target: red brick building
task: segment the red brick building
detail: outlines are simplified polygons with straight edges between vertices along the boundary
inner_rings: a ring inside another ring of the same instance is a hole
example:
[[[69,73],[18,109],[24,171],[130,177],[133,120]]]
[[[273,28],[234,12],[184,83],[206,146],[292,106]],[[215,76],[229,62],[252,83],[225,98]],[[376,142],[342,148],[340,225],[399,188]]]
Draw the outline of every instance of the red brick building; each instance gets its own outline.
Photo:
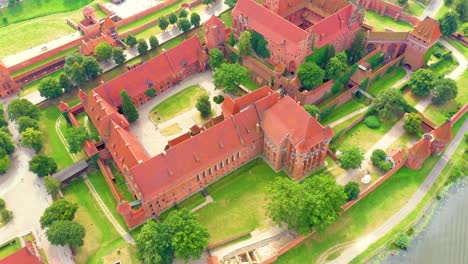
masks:
[[[27,242],[25,247],[24,247],[10,255],[0,260],[0,264],[40,264],[44,263],[41,258],[39,251],[35,244],[31,243],[32,242]]]
[[[0,97],[5,98],[20,91],[20,88],[12,78],[8,69],[3,63],[0,59]]]
[[[234,33],[238,36],[245,30],[253,30],[263,35],[268,42],[267,47],[270,51],[271,55],[268,61],[275,65],[280,64],[285,66],[289,72],[294,73],[300,64],[304,62],[306,56],[311,54],[315,50],[331,43],[337,52],[348,48],[355,34],[363,22],[364,14],[354,5],[344,0],[327,0],[313,1],[291,0],[264,0],[262,6],[253,0],[239,0],[232,12]]]
[[[224,46],[226,31],[225,27],[224,22],[217,17],[213,15],[204,25],[205,42],[208,49],[218,48],[222,48]]]

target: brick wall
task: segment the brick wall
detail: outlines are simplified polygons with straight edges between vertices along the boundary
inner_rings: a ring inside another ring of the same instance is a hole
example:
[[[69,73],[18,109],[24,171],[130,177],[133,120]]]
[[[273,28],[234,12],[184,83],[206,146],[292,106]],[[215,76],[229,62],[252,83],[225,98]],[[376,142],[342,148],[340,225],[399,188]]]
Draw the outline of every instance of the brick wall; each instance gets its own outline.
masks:
[[[65,56],[63,56],[43,65],[36,68],[30,70],[14,77],[13,79],[20,85],[25,85],[42,77],[57,71],[63,68],[65,59]]]
[[[348,101],[352,98],[354,92],[355,92],[360,88],[358,87],[360,86],[356,85],[351,88],[347,90],[339,96],[335,98],[326,104],[325,106],[321,107],[323,109],[331,106],[335,104],[336,104],[335,108],[336,108],[342,105]]]
[[[337,140],[344,136],[346,132],[347,132],[362,121],[365,117],[363,114],[362,116],[354,121],[346,127],[340,131],[338,132],[340,133],[338,137],[334,140]],[[333,160],[336,160],[336,156],[335,159]],[[329,156],[331,156],[330,153]]]
[[[387,69],[396,64],[399,64],[404,57],[405,56],[401,55],[400,56],[396,58],[389,62],[372,74],[370,79],[372,80],[381,75],[384,74]]]
[[[450,121],[452,125],[458,121],[458,120],[462,118],[461,117],[468,112],[468,103],[466,103],[456,114],[451,117]]]

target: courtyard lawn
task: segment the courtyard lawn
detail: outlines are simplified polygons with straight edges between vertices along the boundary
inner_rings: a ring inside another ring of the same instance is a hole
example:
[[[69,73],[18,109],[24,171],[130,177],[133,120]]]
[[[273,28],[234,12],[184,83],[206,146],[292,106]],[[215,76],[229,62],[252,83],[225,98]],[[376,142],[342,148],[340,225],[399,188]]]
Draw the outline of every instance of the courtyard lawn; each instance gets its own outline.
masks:
[[[150,27],[135,34],[135,37],[138,39],[142,38],[143,39],[148,40],[150,36],[155,36],[159,34],[164,31],[160,29],[158,24],[157,24]],[[166,31],[171,29],[173,27],[169,26],[166,30]]]
[[[412,15],[417,16],[421,15],[424,11],[425,8],[419,4],[415,1],[411,0],[409,0],[404,8],[404,11]]]
[[[277,263],[312,263],[316,262],[320,255],[330,248],[338,244],[354,240],[367,234],[382,224],[390,217],[399,210],[416,191],[440,157],[435,158],[431,156],[426,161],[420,170],[414,171],[404,167],[366,197],[346,212],[344,212],[340,218],[324,232],[314,234],[308,239],[298,246],[287,252],[278,259]]]
[[[367,90],[367,92],[374,96],[376,96],[381,92],[386,90],[390,88],[394,85],[404,77],[406,73],[404,69],[401,67],[397,67],[396,69],[391,72],[371,83],[370,87]]]
[[[117,190],[120,194],[122,198],[123,199],[130,202],[134,200],[135,200],[131,192],[130,192],[124,177],[120,172],[114,163],[115,162],[113,162],[109,164],[109,166],[115,178],[114,180]]]
[[[176,116],[195,108],[196,102],[198,98],[203,95],[209,95],[203,88],[198,85],[194,85],[189,87],[188,87],[165,100],[153,108],[150,113],[150,117],[154,122],[158,123],[162,123],[175,117]]]
[[[414,107],[421,99],[422,98],[415,96],[409,89],[403,92],[403,96],[406,101],[409,105]]]
[[[85,127],[88,132],[92,137],[92,140],[98,142],[100,138],[99,139],[99,134],[97,130],[92,122],[89,118],[89,117],[86,113],[82,113],[77,116],[76,115],[79,125]]]
[[[168,137],[179,133],[182,132],[182,128],[180,127],[178,123],[174,123],[170,125],[162,129],[161,128],[161,132],[164,136]]]
[[[454,47],[461,53],[462,53],[464,57],[468,59],[468,47],[464,46],[463,44],[456,40],[451,38],[445,38],[446,41]]]
[[[411,30],[412,26],[409,24],[405,22],[401,21],[394,21],[393,18],[386,16],[381,16],[377,13],[372,11],[367,10],[365,16],[365,23],[373,27],[375,31],[385,31],[386,28],[391,29],[394,31],[401,31],[406,32]]]
[[[242,233],[252,231],[258,228],[266,227],[272,223],[265,215],[265,211],[264,207],[266,203],[264,194],[268,185],[278,177],[287,177],[284,172],[276,173],[264,162],[259,159],[256,159],[241,167],[234,172],[226,176],[206,189],[215,201],[196,212],[197,217],[208,229],[210,233],[210,239],[209,244],[216,243]]]
[[[206,199],[201,192],[199,192],[195,194],[181,202],[177,204],[177,208],[186,208],[189,210],[191,210],[196,207],[200,205],[206,201]]]
[[[459,65],[458,61],[453,58],[453,56],[450,56],[450,57],[440,60],[428,66],[433,71],[436,76],[443,76],[450,73],[451,72]]]
[[[0,246],[0,260],[12,254],[20,249],[21,249],[21,244],[18,238],[16,238]]]
[[[438,19],[442,18],[445,14],[449,12],[450,8],[451,7],[449,7],[444,4],[443,4],[440,9],[436,13],[434,18],[438,20]]]
[[[257,90],[259,88],[261,87],[251,79],[249,79],[247,83],[245,85],[246,88],[251,91]]]
[[[353,98],[344,104],[339,107],[334,109],[329,117],[324,120],[320,120],[322,125],[327,125],[336,121],[343,117],[356,111],[367,106],[364,100],[356,98],[353,97]]]
[[[349,119],[343,122],[336,126],[332,127],[332,129],[335,135],[340,131],[345,128],[353,122],[362,116],[365,113],[358,115],[357,115],[352,118]]]
[[[417,136],[412,134],[406,133],[400,137],[388,147],[385,151],[389,154],[392,150],[400,148],[406,148],[406,149],[416,143],[416,142],[421,138]]]
[[[229,10],[225,12],[220,15],[219,18],[223,21],[224,21],[226,27],[232,27],[232,15],[231,11],[233,10]]]

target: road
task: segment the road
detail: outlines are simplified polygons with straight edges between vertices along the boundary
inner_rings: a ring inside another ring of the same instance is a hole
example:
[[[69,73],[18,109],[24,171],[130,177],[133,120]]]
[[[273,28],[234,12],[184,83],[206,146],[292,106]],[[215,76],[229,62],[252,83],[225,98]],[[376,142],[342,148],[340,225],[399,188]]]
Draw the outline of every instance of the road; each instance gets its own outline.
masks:
[[[434,18],[439,9],[441,8],[444,2],[443,0],[432,0],[426,7],[424,11],[419,17],[421,20],[428,16]]]

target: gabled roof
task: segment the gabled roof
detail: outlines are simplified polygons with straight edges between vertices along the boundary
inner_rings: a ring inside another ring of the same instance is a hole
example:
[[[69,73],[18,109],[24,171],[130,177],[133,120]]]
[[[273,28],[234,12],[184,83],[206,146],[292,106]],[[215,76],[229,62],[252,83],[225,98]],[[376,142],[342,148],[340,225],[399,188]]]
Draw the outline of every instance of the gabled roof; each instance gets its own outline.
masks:
[[[411,34],[429,43],[432,43],[438,40],[442,35],[438,22],[434,19],[429,17],[425,17],[423,21],[416,26],[411,32]]]
[[[43,262],[35,255],[30,252],[27,247],[23,247],[23,248],[4,258],[0,260],[0,264],[42,264]]]
[[[210,19],[207,20],[204,25],[205,27],[222,26],[220,25],[224,26],[224,22],[216,16],[214,15],[213,14],[210,18]]]
[[[106,42],[112,45],[114,45],[115,41],[112,37],[106,34],[103,34],[93,39],[88,40],[83,42],[80,48],[81,53],[86,56],[93,54],[95,49],[97,45],[103,42]]]

